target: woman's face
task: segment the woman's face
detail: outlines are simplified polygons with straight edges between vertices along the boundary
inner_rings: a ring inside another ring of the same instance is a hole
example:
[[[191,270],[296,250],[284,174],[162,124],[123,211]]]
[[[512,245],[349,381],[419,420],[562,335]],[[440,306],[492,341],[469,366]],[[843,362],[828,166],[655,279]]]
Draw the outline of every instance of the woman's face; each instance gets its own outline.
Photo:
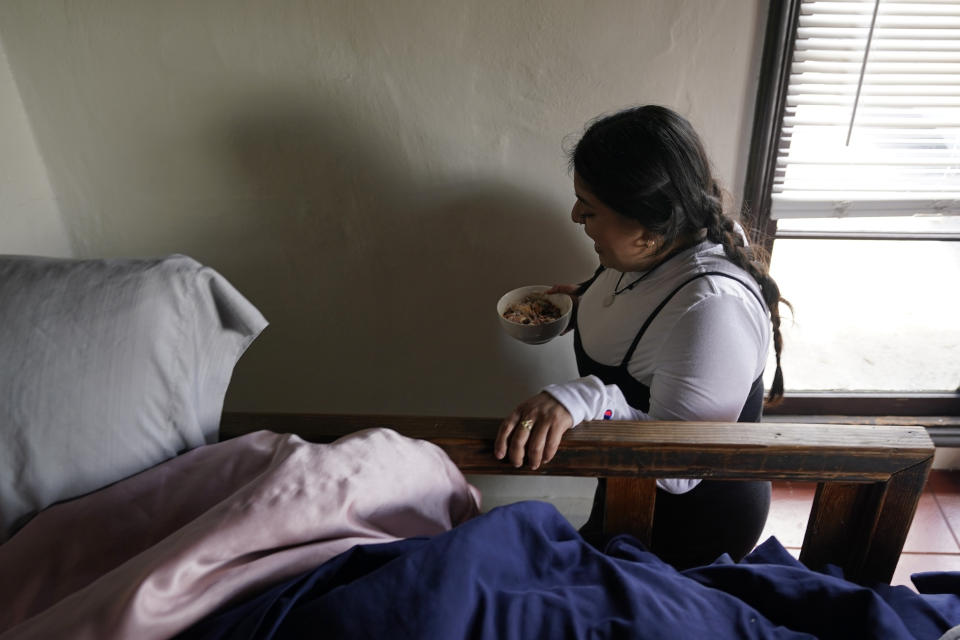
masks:
[[[624,272],[647,270],[650,266],[655,247],[652,243],[653,237],[642,224],[617,212],[601,202],[580,179],[575,172],[574,177],[574,187],[576,198],[571,214],[573,222],[584,225],[584,232],[592,239],[601,264],[605,267]]]

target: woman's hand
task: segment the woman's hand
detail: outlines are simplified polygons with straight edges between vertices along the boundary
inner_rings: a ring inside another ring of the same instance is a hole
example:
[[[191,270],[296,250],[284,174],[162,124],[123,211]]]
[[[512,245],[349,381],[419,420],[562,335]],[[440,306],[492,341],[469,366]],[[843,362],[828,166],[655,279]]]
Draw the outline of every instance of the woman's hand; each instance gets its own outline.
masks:
[[[578,297],[577,292],[579,285],[562,284],[564,285],[554,285],[544,293],[549,294],[565,294],[571,296],[576,301]]]
[[[522,467],[525,455],[531,469],[536,469],[550,461],[558,450],[563,434],[574,426],[572,417],[563,405],[546,392],[541,392],[519,405],[501,424],[495,443],[495,457],[501,459],[508,456],[511,463],[517,468]]]

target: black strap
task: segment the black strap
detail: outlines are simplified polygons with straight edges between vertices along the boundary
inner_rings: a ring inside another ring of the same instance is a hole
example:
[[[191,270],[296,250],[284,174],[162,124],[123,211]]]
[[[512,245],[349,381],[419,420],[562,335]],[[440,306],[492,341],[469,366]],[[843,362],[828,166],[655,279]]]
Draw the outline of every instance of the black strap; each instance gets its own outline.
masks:
[[[578,285],[574,295],[580,296],[583,295],[586,291],[606,268],[601,264],[595,271],[593,275],[588,279]]]
[[[684,287],[691,282],[700,278],[713,275],[725,277],[736,281],[746,287],[757,300],[764,309],[765,305],[759,294],[742,279],[727,273],[719,271],[710,271],[697,274],[682,283],[678,286],[665,298],[660,303],[648,317],[635,337],[625,355],[623,360],[619,366],[626,367],[631,359],[638,344],[647,329],[654,319],[672,298]]]

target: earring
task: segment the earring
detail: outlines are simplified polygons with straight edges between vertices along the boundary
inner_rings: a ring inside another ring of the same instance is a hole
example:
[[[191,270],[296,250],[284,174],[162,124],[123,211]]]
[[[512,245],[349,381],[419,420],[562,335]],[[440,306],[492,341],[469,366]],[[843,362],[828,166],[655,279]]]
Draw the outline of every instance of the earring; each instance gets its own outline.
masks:
[[[647,240],[646,243],[646,245],[648,248],[653,247],[656,245],[656,241],[654,240]]]

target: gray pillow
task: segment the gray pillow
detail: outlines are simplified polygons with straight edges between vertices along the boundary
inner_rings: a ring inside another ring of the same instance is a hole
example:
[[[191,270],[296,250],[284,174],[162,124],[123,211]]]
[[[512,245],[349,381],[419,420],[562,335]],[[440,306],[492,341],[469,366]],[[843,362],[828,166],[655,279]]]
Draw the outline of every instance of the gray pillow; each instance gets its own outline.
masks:
[[[0,542],[6,539],[39,510],[55,502],[87,493],[139,472],[194,447],[216,441],[224,397],[235,364],[246,348],[267,324],[262,315],[218,273],[188,257],[176,255],[158,259],[71,260],[21,256],[0,256]]]

